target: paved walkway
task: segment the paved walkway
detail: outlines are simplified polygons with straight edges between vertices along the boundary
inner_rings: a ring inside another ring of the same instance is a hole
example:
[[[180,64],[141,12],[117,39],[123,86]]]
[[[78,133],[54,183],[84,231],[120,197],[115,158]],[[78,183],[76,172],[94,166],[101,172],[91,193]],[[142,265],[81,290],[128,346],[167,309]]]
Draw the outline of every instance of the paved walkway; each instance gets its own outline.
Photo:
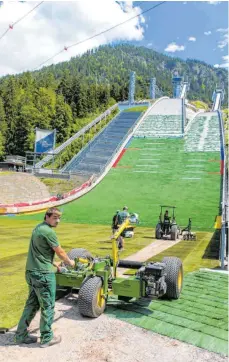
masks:
[[[175,241],[167,240],[158,240],[153,242],[149,245],[137,252],[125,258],[124,260],[128,260],[135,261],[143,262],[149,259],[167,249],[173,246],[181,241],[181,239],[179,239]],[[118,276],[124,276],[124,275],[129,269],[118,268],[117,271]]]

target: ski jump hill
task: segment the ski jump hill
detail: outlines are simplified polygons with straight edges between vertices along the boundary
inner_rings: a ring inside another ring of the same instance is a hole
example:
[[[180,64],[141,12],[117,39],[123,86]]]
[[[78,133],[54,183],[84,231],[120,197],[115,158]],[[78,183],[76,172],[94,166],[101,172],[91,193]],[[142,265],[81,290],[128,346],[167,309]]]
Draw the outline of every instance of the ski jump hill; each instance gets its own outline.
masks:
[[[59,205],[63,212],[63,222],[70,222],[96,224],[110,224],[111,217],[116,210],[128,205],[130,211],[136,212],[140,215],[141,225],[148,226],[154,226],[158,219],[160,204],[177,206],[176,217],[178,223],[185,226],[188,222],[188,217],[192,218],[193,230],[208,230],[213,228],[216,216],[220,214],[220,209],[222,193],[222,179],[224,164],[222,134],[222,127],[219,110],[208,112],[194,112],[191,108],[185,106],[182,98],[173,99],[162,97],[149,107],[145,113],[132,111],[128,108],[122,111],[77,155],[64,167],[63,171],[76,172],[87,175],[89,181],[76,191],[67,194],[63,200],[54,200],[32,206],[24,206],[16,212],[31,213],[20,218],[41,219],[36,213],[41,212],[53,205]]]

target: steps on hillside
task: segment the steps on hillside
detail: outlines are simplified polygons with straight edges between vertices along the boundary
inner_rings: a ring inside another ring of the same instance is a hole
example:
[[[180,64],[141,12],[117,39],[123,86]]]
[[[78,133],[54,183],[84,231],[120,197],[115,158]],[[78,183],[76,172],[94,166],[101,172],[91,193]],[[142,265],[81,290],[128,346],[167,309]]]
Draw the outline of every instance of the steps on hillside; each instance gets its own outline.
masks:
[[[42,183],[39,179],[34,176],[30,175],[31,174],[13,172],[8,174],[2,174],[2,176],[0,171],[0,185],[1,183],[0,192],[0,204],[10,204],[22,202],[30,202],[45,199],[50,197],[50,194],[46,185]]]
[[[109,161],[117,148],[122,142],[125,138],[130,130],[134,125],[137,121],[141,114],[141,112],[122,112],[117,115],[100,134],[94,138],[82,152],[77,156],[77,155],[64,167],[63,171],[76,172],[91,175],[92,173],[99,174]]]

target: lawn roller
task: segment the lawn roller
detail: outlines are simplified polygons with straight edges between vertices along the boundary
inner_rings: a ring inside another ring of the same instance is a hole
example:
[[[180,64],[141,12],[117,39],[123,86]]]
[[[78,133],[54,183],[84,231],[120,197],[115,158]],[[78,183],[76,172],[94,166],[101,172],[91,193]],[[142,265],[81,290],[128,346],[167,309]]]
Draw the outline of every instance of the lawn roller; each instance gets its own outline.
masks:
[[[56,282],[59,288],[63,287],[71,289],[78,289],[78,304],[81,315],[94,318],[99,316],[104,312],[108,298],[112,294],[118,296],[118,299],[130,302],[132,298],[138,299],[143,298],[150,300],[164,296],[170,299],[178,299],[182,290],[183,278],[183,266],[181,260],[175,257],[164,257],[162,262],[141,262],[126,260],[120,260],[117,245],[117,240],[119,236],[130,224],[130,220],[128,217],[120,226],[114,235],[112,241],[112,256],[100,257],[93,257],[90,252],[85,249],[73,249],[68,252],[68,257],[75,260],[75,268],[68,267],[60,268],[61,272],[56,273]],[[136,269],[136,274],[126,278],[117,276],[117,268],[121,268]]]
[[[155,233],[156,240],[157,239],[168,239],[176,241],[178,238],[179,240],[180,229],[176,222],[175,213],[175,206],[171,206],[161,205],[161,209],[158,222],[156,226]],[[164,216],[164,220],[162,219],[163,209],[168,209],[172,209],[172,221],[170,216],[165,217],[165,213]]]
[[[191,218],[189,218],[188,226],[181,230],[181,233],[183,240],[193,240],[193,241],[197,240],[196,234],[195,233],[191,231]]]

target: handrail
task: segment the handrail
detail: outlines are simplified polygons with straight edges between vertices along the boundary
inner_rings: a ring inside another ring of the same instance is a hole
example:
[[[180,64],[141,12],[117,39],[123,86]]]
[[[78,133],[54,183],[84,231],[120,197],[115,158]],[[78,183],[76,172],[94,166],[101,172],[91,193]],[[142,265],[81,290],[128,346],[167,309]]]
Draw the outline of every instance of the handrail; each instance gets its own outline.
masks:
[[[222,92],[217,92],[216,90],[216,94],[212,109],[212,111],[216,111],[220,109],[221,105]]]
[[[220,122],[221,144],[221,164],[223,167],[223,169],[221,169],[222,179],[223,177],[222,184],[222,189],[221,210],[221,224],[222,222],[221,231],[220,253],[221,269],[224,269],[225,256],[226,250],[226,213],[227,201],[226,191],[227,187],[226,180],[226,172],[225,151],[225,139],[224,126],[222,117],[221,113],[218,109],[217,111]]]

